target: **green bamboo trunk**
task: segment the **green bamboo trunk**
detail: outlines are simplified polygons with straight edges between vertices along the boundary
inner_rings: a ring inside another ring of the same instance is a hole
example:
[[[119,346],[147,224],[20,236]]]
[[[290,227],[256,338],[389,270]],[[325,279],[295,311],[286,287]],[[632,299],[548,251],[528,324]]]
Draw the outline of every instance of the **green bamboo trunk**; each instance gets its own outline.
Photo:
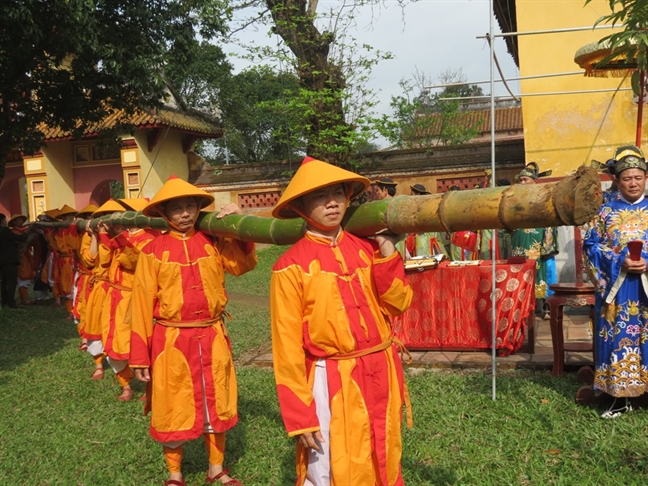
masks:
[[[452,191],[447,193],[422,196],[404,196],[352,206],[348,210],[343,223],[344,228],[352,234],[365,237],[384,232],[397,234],[442,231],[452,232],[465,230],[502,229],[510,230],[526,228],[581,225],[591,220],[602,203],[600,180],[595,169],[582,166],[576,173],[557,182],[531,185],[520,185],[464,191]],[[198,229],[210,235],[237,238],[244,241],[282,245],[292,244],[299,240],[305,231],[305,223],[302,219],[284,220],[247,215],[230,215],[218,219],[215,213],[202,212],[198,220]],[[112,227],[116,226],[161,229],[168,228],[163,218],[149,218],[133,211],[104,216],[91,221],[91,225],[96,228],[99,219]],[[87,222],[81,221],[77,223],[78,230],[83,230]],[[65,223],[52,223],[56,227],[64,227]]]

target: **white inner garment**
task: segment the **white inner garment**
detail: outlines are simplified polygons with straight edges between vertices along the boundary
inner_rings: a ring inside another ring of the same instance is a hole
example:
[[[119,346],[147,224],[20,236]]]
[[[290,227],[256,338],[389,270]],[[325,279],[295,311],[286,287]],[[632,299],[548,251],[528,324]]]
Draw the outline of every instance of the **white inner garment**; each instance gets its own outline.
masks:
[[[324,442],[319,444],[320,452],[309,448],[307,473],[305,482],[305,486],[330,486],[331,482],[330,475],[330,451],[329,436],[331,416],[329,401],[326,365],[324,360],[319,360],[316,364],[313,394],[316,406],[316,411],[320,426],[320,432],[323,438]]]
[[[108,357],[107,356],[107,361],[111,367],[114,373],[116,374],[122,371],[128,365],[128,361],[124,360],[119,360]]]
[[[98,356],[103,353],[103,345],[101,339],[97,340],[88,340],[87,346],[88,344],[87,352],[91,354],[94,357]]]

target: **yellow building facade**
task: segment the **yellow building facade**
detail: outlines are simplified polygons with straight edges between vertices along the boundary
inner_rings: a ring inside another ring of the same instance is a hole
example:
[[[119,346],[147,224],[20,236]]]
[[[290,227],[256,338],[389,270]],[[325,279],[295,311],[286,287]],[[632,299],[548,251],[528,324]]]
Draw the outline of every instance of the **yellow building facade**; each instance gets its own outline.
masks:
[[[135,129],[132,135],[124,135],[119,143],[107,145],[99,140],[94,129],[79,140],[73,140],[70,135],[55,128],[43,128],[45,142],[39,151],[33,154],[22,154],[7,165],[5,177],[0,188],[0,212],[7,214],[25,213],[32,221],[46,210],[68,205],[80,209],[90,203],[100,205],[111,197],[111,185],[116,182],[123,184],[124,198],[143,197],[152,198],[171,174],[187,181],[190,177],[189,153],[196,140],[202,138],[218,138],[222,136],[222,128],[175,110],[165,108],[153,113],[143,113],[134,120]],[[110,119],[104,123],[110,129]]]
[[[543,170],[551,169],[554,176],[563,176],[594,159],[603,162],[611,158],[616,147],[635,143],[638,105],[631,89],[629,77],[584,77],[584,70],[575,63],[574,56],[578,49],[613,33],[612,29],[589,29],[581,31],[519,35],[513,40],[517,42],[520,77],[541,76],[574,72],[578,74],[521,80],[521,88],[526,162],[536,161]],[[585,7],[584,0],[514,0],[517,33],[527,32],[592,27],[599,18],[610,13],[608,1],[594,0]],[[500,6],[513,3],[499,0]],[[592,92],[598,90],[612,90],[607,92]],[[644,133],[641,140],[647,141]],[[501,15],[497,15],[501,25]]]

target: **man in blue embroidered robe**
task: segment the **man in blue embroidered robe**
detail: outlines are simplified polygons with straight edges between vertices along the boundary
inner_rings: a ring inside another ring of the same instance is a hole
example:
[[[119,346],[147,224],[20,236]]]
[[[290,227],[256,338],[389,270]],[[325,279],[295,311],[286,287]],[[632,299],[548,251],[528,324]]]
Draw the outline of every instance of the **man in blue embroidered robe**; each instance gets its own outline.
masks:
[[[583,248],[587,266],[598,294],[595,317],[595,371],[594,388],[615,397],[611,407],[602,414],[602,418],[614,418],[632,409],[629,399],[644,394],[648,386],[648,277],[646,270],[648,231],[648,202],[644,196],[646,181],[646,163],[641,150],[632,145],[618,148],[615,157],[615,172],[620,196],[603,204],[585,238]],[[641,254],[634,259],[630,256],[628,242],[640,241]]]

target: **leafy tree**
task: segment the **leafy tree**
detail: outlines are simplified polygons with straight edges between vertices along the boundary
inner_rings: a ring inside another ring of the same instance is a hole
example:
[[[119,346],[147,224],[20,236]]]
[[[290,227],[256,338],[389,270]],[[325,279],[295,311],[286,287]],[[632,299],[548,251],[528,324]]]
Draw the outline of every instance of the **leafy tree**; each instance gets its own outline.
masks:
[[[276,72],[269,66],[263,65],[242,72],[232,77],[223,88],[220,103],[225,130],[225,137],[215,142],[216,148],[215,158],[222,163],[226,160],[230,163],[252,162],[256,163],[298,159],[303,156],[306,147],[303,125],[304,116],[291,110],[291,100],[299,94],[299,81],[294,74],[287,72]]]
[[[454,69],[449,68],[438,75],[438,81],[442,84],[447,84],[452,86],[447,86],[442,89],[440,96],[445,98],[454,97],[462,97],[483,96],[484,94],[482,89],[479,85],[467,83],[467,77],[463,72],[462,68]]]
[[[222,16],[207,15],[216,7],[213,2],[176,2],[169,0],[101,0],[94,2],[79,0],[52,0],[45,2],[34,0],[11,0],[4,3],[0,20],[0,184],[3,178],[8,153],[13,149],[31,153],[39,149],[43,141],[40,125],[58,127],[79,137],[89,124],[102,120],[108,115],[119,115],[117,131],[127,126],[129,116],[137,110],[159,106],[165,94],[165,85],[162,70],[172,49],[178,54],[195,49],[197,33],[207,39],[223,29]]]
[[[380,132],[397,148],[413,148],[465,143],[476,136],[477,130],[466,121],[460,100],[449,100],[445,98],[472,96],[480,96],[484,93],[478,85],[463,85],[444,87],[440,93],[431,94],[428,88],[432,83],[426,74],[417,70],[411,80],[402,79],[399,84],[404,94],[392,97],[390,104],[393,111],[393,116],[384,115],[380,121]],[[442,84],[465,83],[465,77],[461,71],[447,71],[438,76]]]
[[[221,47],[205,41],[203,41],[194,45],[194,49],[170,49],[168,62],[164,68],[164,74],[167,84],[172,91],[175,99],[185,111],[193,110],[212,115],[214,119],[218,119],[220,112],[219,104],[223,95],[223,88],[232,78],[233,67]]]
[[[619,57],[624,57],[627,65],[636,65],[639,70],[647,71],[648,67],[648,0],[608,0],[611,13],[601,17],[596,21],[595,26],[601,23],[608,23],[615,25],[619,23],[624,26],[624,30],[612,34],[601,39],[600,43],[608,43],[612,53],[606,58],[601,61],[602,66]],[[586,0],[585,5],[589,4],[592,0]]]

